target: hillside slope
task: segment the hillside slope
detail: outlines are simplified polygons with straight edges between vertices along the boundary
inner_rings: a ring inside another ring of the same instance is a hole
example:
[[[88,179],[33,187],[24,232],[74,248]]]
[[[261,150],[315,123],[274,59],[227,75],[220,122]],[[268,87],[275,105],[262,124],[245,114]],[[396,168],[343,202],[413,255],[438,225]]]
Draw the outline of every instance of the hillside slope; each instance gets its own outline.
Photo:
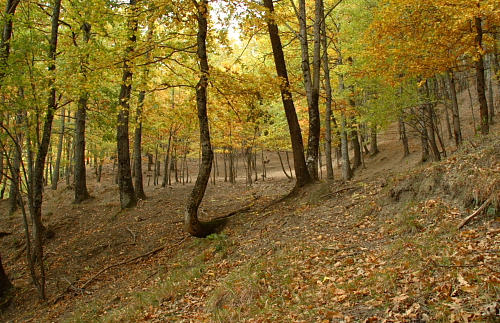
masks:
[[[13,231],[13,235],[2,239],[6,268],[17,288],[13,304],[1,315],[4,322],[338,322],[494,322],[495,317],[487,313],[498,310],[500,274],[499,256],[500,228],[498,213],[500,139],[493,135],[485,139],[467,142],[458,152],[442,162],[410,167],[405,173],[388,175],[384,169],[369,166],[352,182],[315,185],[303,191],[297,198],[274,204],[270,202],[286,193],[293,185],[275,173],[250,187],[220,183],[210,188],[201,209],[205,220],[239,210],[222,233],[205,239],[197,239],[187,236],[182,229],[182,205],[191,185],[175,185],[169,188],[147,187],[149,198],[136,209],[119,212],[116,188],[110,184],[92,184],[93,200],[77,206],[70,204],[72,192],[64,189],[46,192],[45,217],[56,236],[47,241],[46,256],[49,300],[45,303],[37,301],[34,288],[30,285],[23,253],[24,246],[20,216],[16,215],[1,224],[0,231]],[[490,203],[483,213],[459,231],[456,227],[465,217],[489,198]],[[382,154],[366,162],[383,165],[388,158]],[[392,158],[390,162],[407,164],[401,158]],[[393,150],[385,149],[386,154],[394,154]]]

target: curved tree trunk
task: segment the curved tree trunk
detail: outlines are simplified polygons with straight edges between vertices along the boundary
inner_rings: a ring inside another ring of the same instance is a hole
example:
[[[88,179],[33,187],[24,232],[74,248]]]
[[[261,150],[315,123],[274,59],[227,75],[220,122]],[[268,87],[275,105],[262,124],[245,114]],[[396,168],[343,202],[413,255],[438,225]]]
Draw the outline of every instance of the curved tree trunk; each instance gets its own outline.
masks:
[[[204,196],[209,180],[214,156],[211,145],[207,109],[207,94],[209,67],[206,46],[206,42],[208,26],[208,0],[202,0],[196,4],[198,26],[197,43],[197,51],[200,67],[200,79],[196,87],[196,95],[200,135],[201,154],[202,153],[198,176],[192,191],[187,201],[184,218],[185,227],[188,233],[196,237],[205,237],[213,232],[210,227],[201,223],[198,218],[198,209]]]
[[[269,15],[267,19],[268,30],[271,42],[276,70],[277,74],[281,81],[280,87],[282,99],[287,120],[291,139],[294,161],[294,165],[296,177],[296,187],[302,187],[312,182],[311,176],[309,172],[305,161],[304,150],[302,135],[292,96],[282,45],[277,24],[273,18],[274,10],[273,0],[264,0],[264,5],[269,11]]]

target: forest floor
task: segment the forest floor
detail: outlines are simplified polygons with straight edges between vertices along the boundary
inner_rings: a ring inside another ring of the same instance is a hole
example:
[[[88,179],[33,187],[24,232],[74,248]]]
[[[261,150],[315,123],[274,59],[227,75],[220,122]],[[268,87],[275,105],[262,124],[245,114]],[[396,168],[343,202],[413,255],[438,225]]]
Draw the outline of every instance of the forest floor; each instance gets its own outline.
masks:
[[[392,127],[380,138],[380,154],[366,158],[366,169],[358,170],[352,181],[321,182],[304,189],[296,198],[275,202],[291,190],[294,184],[283,175],[277,154],[268,152],[267,177],[249,186],[245,184],[242,170],[235,186],[218,177],[215,184],[210,184],[200,209],[201,220],[208,220],[235,212],[222,232],[203,239],[189,237],[182,227],[183,207],[193,185],[176,183],[166,188],[145,184],[147,198],[134,209],[120,211],[117,186],[112,183],[111,166],[107,165],[101,182],[97,183],[94,174],[89,174],[88,185],[92,198],[79,205],[72,205],[73,193],[62,181],[57,191],[46,188],[42,218],[55,235],[45,243],[45,262],[47,273],[47,301],[40,301],[28,274],[21,213],[6,217],[7,201],[0,201],[0,231],[13,234],[2,238],[2,258],[7,273],[16,287],[14,297],[9,307],[0,314],[1,322],[454,322],[498,322],[500,306],[500,226],[498,206],[500,179],[500,138],[496,127],[487,138],[469,135],[461,150],[451,153],[441,162],[420,164],[420,152],[414,138],[410,157],[403,159],[396,127]],[[462,229],[457,228],[461,221],[486,201],[492,201],[481,214]],[[340,170],[335,167],[335,177],[340,178]]]

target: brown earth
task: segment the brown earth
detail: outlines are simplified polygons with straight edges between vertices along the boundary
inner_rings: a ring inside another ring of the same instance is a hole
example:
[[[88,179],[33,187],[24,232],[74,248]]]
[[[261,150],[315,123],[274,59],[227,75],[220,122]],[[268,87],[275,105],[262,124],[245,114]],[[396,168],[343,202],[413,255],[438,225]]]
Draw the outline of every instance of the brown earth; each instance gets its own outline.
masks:
[[[249,186],[245,184],[242,160],[235,186],[218,177],[215,184],[210,184],[200,210],[201,220],[208,220],[236,212],[222,233],[205,239],[191,238],[184,232],[182,223],[183,205],[193,185],[176,183],[169,187],[145,186],[147,199],[133,209],[120,211],[117,187],[112,182],[111,166],[107,164],[101,183],[97,183],[93,174],[89,175],[88,185],[92,199],[79,205],[72,205],[73,192],[62,184],[56,192],[46,187],[43,211],[44,222],[56,235],[46,241],[47,301],[39,301],[27,270],[21,213],[6,217],[7,201],[0,201],[1,231],[14,233],[2,239],[2,259],[7,272],[16,288],[12,303],[0,316],[2,322],[320,322],[391,322],[428,322],[441,320],[436,312],[442,311],[447,319],[467,313],[480,318],[478,310],[470,308],[498,298],[498,266],[489,264],[490,274],[489,296],[474,294],[472,276],[455,272],[449,280],[443,270],[452,271],[452,267],[440,267],[435,254],[427,256],[426,245],[417,243],[427,229],[433,227],[440,232],[438,223],[458,223],[472,208],[464,202],[470,194],[458,194],[459,186],[445,194],[445,181],[438,176],[455,166],[465,150],[448,160],[441,166],[419,166],[420,156],[416,139],[412,140],[411,156],[403,160],[401,144],[397,140],[397,128],[393,125],[380,138],[380,154],[366,159],[366,168],[358,171],[352,181],[316,184],[300,192],[298,197],[277,203],[271,203],[288,193],[294,184],[283,175],[277,154],[268,151],[267,177]],[[494,232],[495,218],[480,220],[466,235],[447,236],[450,242],[466,237],[472,242],[489,237],[480,250],[497,250],[498,230]],[[464,145],[468,154],[479,154],[481,144],[497,147],[497,138],[487,141],[475,139],[468,128],[466,135],[471,141]],[[433,290],[416,294],[411,289],[416,283],[433,278]],[[407,264],[406,254],[414,252],[423,263]],[[492,161],[484,169],[495,169],[498,155],[487,155]],[[424,220],[402,217],[411,212],[425,215]],[[424,298],[433,296],[445,305],[441,307]],[[461,177],[460,169],[448,172],[457,178]],[[454,294],[453,289],[464,287],[461,295]],[[197,160],[192,160],[189,169],[196,169]],[[446,288],[452,289],[446,297],[441,295]],[[492,253],[481,253],[497,261]],[[440,243],[426,240],[429,246]],[[475,300],[461,300],[476,295]],[[219,168],[224,163],[219,155]],[[341,177],[337,167],[335,177]],[[472,163],[462,167],[472,168]]]

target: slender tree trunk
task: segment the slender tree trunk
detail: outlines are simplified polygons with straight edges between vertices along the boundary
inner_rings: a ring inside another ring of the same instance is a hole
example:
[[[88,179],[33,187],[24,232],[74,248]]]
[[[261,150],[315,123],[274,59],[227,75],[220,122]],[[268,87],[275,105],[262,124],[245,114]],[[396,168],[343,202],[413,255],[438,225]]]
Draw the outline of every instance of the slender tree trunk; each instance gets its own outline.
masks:
[[[289,82],[285,59],[277,25],[273,17],[274,13],[274,6],[272,0],[264,0],[264,5],[269,11],[269,15],[267,19],[268,30],[271,42],[277,74],[281,81],[280,90],[286,116],[289,128],[292,146],[296,178],[296,187],[302,187],[312,182],[311,174],[310,176],[305,160],[303,141],[300,127],[295,109]]]
[[[10,54],[10,41],[12,36],[13,28],[13,24],[12,19],[14,15],[20,0],[7,0],[3,18],[3,27],[1,40],[0,45],[0,89],[3,84],[3,80],[5,76],[8,62],[7,61]]]
[[[344,112],[342,110],[341,115],[341,140],[342,162],[342,175],[344,180],[346,181],[351,179],[352,177],[352,171],[350,165],[348,146],[347,123],[346,117]]]
[[[48,59],[52,62],[49,67],[49,71],[52,75],[49,79],[49,90],[47,103],[47,109],[44,121],[42,137],[39,145],[35,162],[32,200],[30,204],[30,211],[33,222],[34,252],[34,256],[39,269],[39,281],[36,283],[40,298],[45,300],[45,270],[43,262],[43,236],[45,232],[45,228],[42,222],[43,182],[43,173],[52,130],[52,125],[56,108],[56,103],[55,72],[56,66],[55,64],[58,40],[59,16],[61,8],[61,0],[55,0],[53,6],[51,36],[49,44],[49,48]]]
[[[164,171],[163,180],[161,186],[164,187],[168,184],[169,171],[170,159],[170,155],[172,136],[172,126],[169,131],[169,137],[167,147],[167,151],[165,157],[164,167]]]
[[[85,132],[86,128],[86,115],[88,98],[88,94],[85,90],[81,95],[78,102],[78,108],[75,117],[75,153],[74,157],[75,177],[75,198],[73,203],[78,204],[91,197],[87,188],[86,181],[85,152],[86,148]],[[87,23],[83,23],[82,28],[85,44],[89,43],[91,35],[91,25]],[[85,81],[87,80],[85,66],[88,61],[88,54],[82,60],[81,74],[82,74]]]
[[[493,61],[494,59],[493,54],[489,54],[488,57],[488,82],[487,89],[489,113],[489,125],[493,124],[493,118],[495,113],[494,104],[493,82],[494,65]]]
[[[129,17],[129,27],[131,34],[128,45],[125,50],[125,58],[123,62],[123,74],[119,99],[120,110],[118,115],[117,136],[118,172],[118,181],[120,196],[120,205],[122,209],[133,207],[137,204],[137,197],[134,190],[131,173],[131,167],[129,143],[129,124],[130,102],[132,86],[131,84],[133,75],[131,67],[131,58],[134,51],[134,47],[136,40],[136,35],[138,27],[137,19],[133,16],[137,13],[137,0],[130,0],[129,4],[133,12],[131,17]]]
[[[57,150],[56,161],[52,178],[53,178],[52,184],[52,188],[53,190],[57,190],[58,183],[60,175],[60,169],[61,159],[63,147],[65,128],[65,121],[66,117],[65,113],[65,109],[62,109],[61,114],[61,124],[60,129],[58,146]]]
[[[185,227],[188,233],[196,237],[205,237],[214,232],[211,228],[201,223],[198,218],[198,209],[203,199],[210,176],[214,155],[212,150],[207,110],[207,94],[209,67],[206,46],[206,42],[208,27],[208,19],[209,11],[208,0],[202,0],[196,4],[198,26],[197,41],[197,52],[200,69],[200,79],[196,87],[196,98],[198,114],[200,137],[200,142],[202,155],[197,179],[186,205],[184,217]]]
[[[18,196],[18,192],[20,188],[20,168],[22,156],[21,146],[22,142],[22,125],[24,121],[24,112],[20,110],[16,115],[16,140],[15,147],[20,149],[14,149],[13,154],[14,154],[12,163],[11,168],[11,184],[9,194],[9,215],[11,215],[18,209],[19,203]]]
[[[482,20],[480,17],[475,17],[476,36],[475,40],[476,40],[477,51],[475,61],[476,78],[477,86],[477,93],[479,102],[480,110],[480,116],[481,132],[484,136],[489,133],[489,120],[488,113],[489,113],[486,95],[485,92],[485,73],[483,56],[482,52],[482,41],[483,37]]]
[[[279,156],[280,163],[282,170],[287,178],[290,179],[294,178],[293,177],[287,173],[286,169],[285,169],[283,161],[279,150],[277,150],[278,158]]]
[[[426,119],[426,112],[424,107],[421,107],[420,109],[419,107],[420,113],[419,123],[420,129],[419,129],[422,147],[422,154],[421,161],[424,162],[428,161],[429,157],[430,157],[429,150],[429,140],[428,129],[426,125],[427,124]]]
[[[403,158],[405,158],[410,155],[409,145],[407,136],[405,123],[402,117],[400,117],[399,120],[399,130],[400,138],[403,144],[404,151],[404,155]]]
[[[321,0],[316,0],[316,4],[314,30],[314,41],[313,76],[311,79],[311,71],[309,55],[309,50],[307,32],[307,23],[306,4],[305,0],[299,0],[299,9],[298,16],[300,32],[299,30],[299,36],[301,47],[302,64],[301,64],[308,105],[309,121],[309,130],[307,154],[306,162],[308,171],[313,181],[318,181],[318,157],[320,130],[319,101],[320,70],[319,69],[321,63],[320,48],[320,25],[323,18],[320,4]]]
[[[136,124],[134,140],[134,157],[135,179],[135,190],[137,198],[143,200],[147,199],[144,189],[143,182],[142,159],[142,113],[145,97],[145,91],[140,91],[139,96],[138,103],[136,111]]]
[[[362,166],[362,160],[361,151],[362,149],[361,144],[358,137],[358,130],[355,128],[353,128],[350,133],[353,152],[354,152],[353,164],[352,167],[354,170]]]
[[[377,124],[372,124],[370,132],[371,139],[370,142],[371,147],[370,148],[370,152],[371,156],[374,156],[378,154],[379,153],[378,142]]]
[[[326,160],[327,180],[334,180],[333,164],[332,155],[332,131],[331,127],[332,119],[332,91],[330,75],[329,60],[328,56],[327,45],[326,28],[324,22],[322,24],[322,40],[324,52],[323,55],[323,66],[325,82],[326,102],[325,125],[325,148]]]
[[[432,157],[435,162],[441,159],[441,155],[439,150],[437,146],[436,137],[436,130],[437,128],[435,124],[434,111],[434,107],[432,103],[429,102],[424,104],[423,108],[425,111],[426,117],[427,133],[428,137],[427,138],[429,142],[431,149]],[[426,80],[425,85],[425,92],[428,99],[430,96],[428,83]]]

